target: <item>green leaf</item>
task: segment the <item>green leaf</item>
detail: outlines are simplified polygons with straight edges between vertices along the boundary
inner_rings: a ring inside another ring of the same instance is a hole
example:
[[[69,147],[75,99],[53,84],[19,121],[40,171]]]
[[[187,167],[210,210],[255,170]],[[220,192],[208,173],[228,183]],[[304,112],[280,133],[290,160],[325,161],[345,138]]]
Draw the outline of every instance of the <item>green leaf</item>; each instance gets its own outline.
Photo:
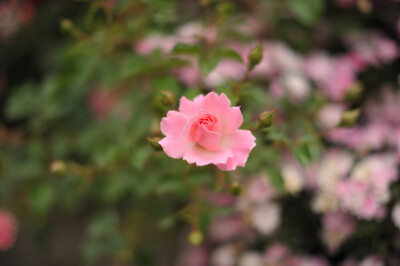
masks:
[[[149,157],[151,153],[151,150],[149,146],[145,145],[146,146],[143,146],[135,148],[136,149],[135,152],[133,152],[131,159],[131,163],[135,168],[139,170],[143,169],[144,165]]]
[[[226,58],[235,60],[241,63],[243,63],[243,60],[241,56],[234,50],[228,48],[222,47],[218,49],[217,48],[216,53],[217,55],[222,58]]]
[[[30,196],[30,203],[31,207],[34,212],[39,214],[43,214],[47,213],[49,209],[50,209],[53,203],[55,198],[55,194],[53,188],[50,184],[44,183],[34,188]]]
[[[307,166],[312,160],[309,148],[307,144],[303,144],[301,145],[293,146],[292,149],[292,151],[296,158],[303,167]]]
[[[272,168],[267,168],[266,171],[268,173],[268,177],[269,181],[273,187],[274,187],[279,191],[283,191],[284,187],[284,182],[279,170]]]
[[[201,73],[205,76],[206,76],[217,66],[220,61],[221,58],[219,56],[215,55],[211,57],[213,58],[207,59],[203,57],[200,57],[199,62],[199,66]]]
[[[306,1],[298,0],[286,0],[286,4],[287,4],[289,8],[300,21],[303,24],[307,26],[311,26],[315,24],[321,16],[324,8],[324,2],[326,1],[320,0],[304,0]]]
[[[199,45],[193,45],[182,43],[178,43],[173,49],[171,53],[174,54],[182,54],[199,55],[200,53],[200,49]]]

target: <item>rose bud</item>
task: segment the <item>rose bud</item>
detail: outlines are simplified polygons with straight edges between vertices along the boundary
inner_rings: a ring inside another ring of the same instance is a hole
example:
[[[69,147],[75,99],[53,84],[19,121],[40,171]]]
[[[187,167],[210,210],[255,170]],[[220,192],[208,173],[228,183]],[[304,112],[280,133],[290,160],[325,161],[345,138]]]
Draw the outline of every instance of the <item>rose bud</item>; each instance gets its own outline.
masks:
[[[360,114],[360,110],[358,109],[353,109],[355,110],[351,110],[344,112],[338,125],[338,127],[349,127],[354,125],[356,121]]]
[[[257,47],[252,48],[248,54],[248,70],[252,70],[255,66],[259,64],[262,59],[263,55],[263,48],[261,43],[256,46]]]

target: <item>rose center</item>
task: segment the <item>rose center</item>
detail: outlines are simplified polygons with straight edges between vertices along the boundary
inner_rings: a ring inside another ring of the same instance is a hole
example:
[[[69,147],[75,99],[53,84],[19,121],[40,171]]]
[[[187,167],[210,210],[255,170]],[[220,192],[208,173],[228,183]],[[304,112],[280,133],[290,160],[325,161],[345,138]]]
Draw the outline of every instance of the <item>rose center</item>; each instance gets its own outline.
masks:
[[[193,120],[189,124],[188,137],[190,141],[195,142],[202,147],[212,151],[218,149],[220,144],[221,136],[221,127],[219,122],[215,115],[208,113],[204,113],[197,116],[191,119]]]

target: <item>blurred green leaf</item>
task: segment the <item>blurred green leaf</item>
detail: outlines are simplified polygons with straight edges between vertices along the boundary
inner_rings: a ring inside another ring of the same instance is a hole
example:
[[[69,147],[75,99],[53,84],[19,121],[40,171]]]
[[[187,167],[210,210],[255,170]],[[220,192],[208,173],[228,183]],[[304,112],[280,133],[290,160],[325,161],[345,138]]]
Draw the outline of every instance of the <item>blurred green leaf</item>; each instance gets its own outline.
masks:
[[[289,8],[304,25],[311,26],[315,24],[321,16],[324,8],[324,5],[325,1],[321,0],[307,0],[303,1],[299,0],[286,0],[286,2]]]
[[[51,184],[45,183],[37,186],[31,191],[30,198],[30,204],[33,211],[38,214],[46,214],[49,210],[53,204],[55,199],[55,192]]]
[[[220,61],[221,58],[219,56],[215,55],[210,58],[206,58],[202,56],[200,57],[199,62],[199,66],[201,73],[205,76],[206,76],[217,66]]]
[[[234,50],[224,47],[219,47],[216,51],[216,53],[219,57],[224,58],[232,59],[241,63],[243,63],[243,60],[239,53],[238,53]]]
[[[199,55],[200,53],[200,46],[196,44],[194,45],[183,43],[178,43],[173,49],[171,53],[174,54],[184,54],[195,55]]]

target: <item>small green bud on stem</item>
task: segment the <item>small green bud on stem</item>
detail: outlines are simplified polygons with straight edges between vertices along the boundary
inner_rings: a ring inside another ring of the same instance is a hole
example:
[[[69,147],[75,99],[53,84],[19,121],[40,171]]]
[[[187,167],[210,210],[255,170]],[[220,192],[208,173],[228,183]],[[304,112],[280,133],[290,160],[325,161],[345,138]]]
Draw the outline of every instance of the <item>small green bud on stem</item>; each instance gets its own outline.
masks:
[[[161,103],[165,106],[169,108],[174,107],[175,107],[176,99],[175,94],[173,92],[164,90],[159,90],[159,91],[161,95]]]
[[[231,195],[235,196],[239,196],[242,192],[242,188],[238,182],[235,182],[231,185],[230,190]]]
[[[156,137],[150,138],[152,137],[147,137],[147,139],[149,143],[155,151],[160,151],[162,150],[162,146],[159,143],[160,140],[161,142],[161,138],[160,137]]]
[[[189,243],[195,246],[197,246],[201,244],[203,242],[204,238],[203,234],[198,230],[194,230],[188,235],[188,239]]]
[[[276,111],[274,110],[272,111],[267,111],[260,113],[259,117],[258,118],[258,126],[256,126],[260,129],[263,128],[267,128],[272,126],[274,122],[274,115]]]
[[[259,43],[256,47],[252,48],[248,54],[248,69],[249,71],[253,69],[255,66],[259,64],[262,59],[263,55],[263,48],[261,43]]]
[[[67,166],[65,162],[61,160],[57,160],[52,163],[51,162],[50,168],[50,172],[58,175],[62,175],[66,173],[67,169]]]
[[[338,125],[338,127],[349,127],[354,125],[356,121],[360,114],[360,109],[353,109],[355,110],[351,110],[344,112]]]

